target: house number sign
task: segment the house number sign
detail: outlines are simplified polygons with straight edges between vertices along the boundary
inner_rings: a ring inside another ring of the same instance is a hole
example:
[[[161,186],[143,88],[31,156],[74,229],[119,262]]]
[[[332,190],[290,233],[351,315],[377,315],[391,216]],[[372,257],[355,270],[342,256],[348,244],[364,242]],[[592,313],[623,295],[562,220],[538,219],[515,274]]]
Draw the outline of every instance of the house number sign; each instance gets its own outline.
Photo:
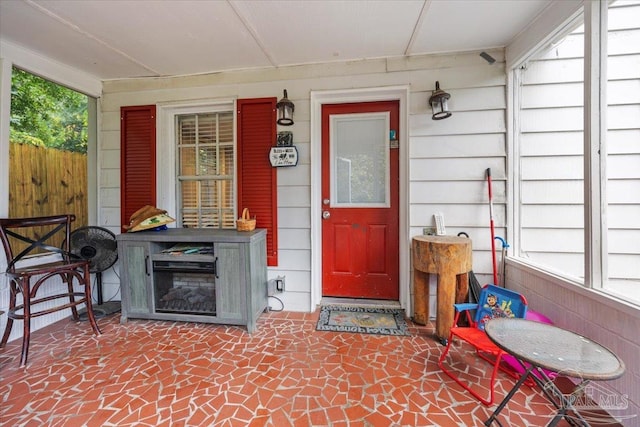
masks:
[[[286,147],[271,147],[269,156],[270,162],[273,167],[281,167],[296,166],[298,161],[298,154],[297,150],[295,146],[288,146]]]

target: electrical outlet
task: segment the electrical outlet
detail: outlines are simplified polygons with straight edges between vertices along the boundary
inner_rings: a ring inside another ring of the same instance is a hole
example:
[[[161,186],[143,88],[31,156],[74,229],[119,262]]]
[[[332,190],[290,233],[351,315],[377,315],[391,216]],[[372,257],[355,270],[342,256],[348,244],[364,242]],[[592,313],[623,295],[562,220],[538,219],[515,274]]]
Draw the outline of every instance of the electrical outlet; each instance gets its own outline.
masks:
[[[277,293],[281,293],[285,291],[285,276],[278,276],[273,279],[269,279],[267,282],[267,296],[273,296]]]

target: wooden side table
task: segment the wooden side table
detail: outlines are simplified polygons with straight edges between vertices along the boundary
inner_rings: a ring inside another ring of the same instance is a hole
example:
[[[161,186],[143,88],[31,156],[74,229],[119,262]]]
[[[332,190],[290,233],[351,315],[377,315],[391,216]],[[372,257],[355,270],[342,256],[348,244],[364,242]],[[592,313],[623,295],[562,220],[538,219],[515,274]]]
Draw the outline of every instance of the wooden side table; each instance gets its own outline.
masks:
[[[454,236],[416,236],[412,238],[413,254],[414,282],[414,322],[425,325],[429,322],[429,274],[437,274],[437,297],[436,336],[443,341],[447,339],[454,319],[454,303],[466,302],[468,294],[468,272],[472,270],[472,247],[470,238]]]

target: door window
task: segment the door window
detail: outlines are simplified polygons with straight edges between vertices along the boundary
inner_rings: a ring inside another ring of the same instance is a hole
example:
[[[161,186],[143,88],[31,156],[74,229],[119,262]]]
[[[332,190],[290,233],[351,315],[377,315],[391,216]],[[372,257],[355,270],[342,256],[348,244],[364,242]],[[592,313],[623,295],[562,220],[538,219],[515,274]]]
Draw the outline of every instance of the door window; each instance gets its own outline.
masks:
[[[331,154],[330,169],[332,186],[331,191],[331,207],[389,207],[390,203],[389,178],[390,174],[389,165],[389,113],[378,113],[335,115],[330,116],[331,125],[330,148]]]

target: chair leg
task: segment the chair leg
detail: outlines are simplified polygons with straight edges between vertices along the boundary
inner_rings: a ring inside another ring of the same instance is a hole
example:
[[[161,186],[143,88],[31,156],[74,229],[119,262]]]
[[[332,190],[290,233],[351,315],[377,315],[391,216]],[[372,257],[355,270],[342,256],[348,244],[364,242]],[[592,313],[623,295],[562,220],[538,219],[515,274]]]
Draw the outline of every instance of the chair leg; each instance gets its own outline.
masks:
[[[68,290],[69,298],[70,302],[72,305],[71,307],[72,317],[75,321],[79,321],[80,319],[77,309],[76,305],[74,305],[75,302],[73,284],[73,278],[74,278],[73,274],[66,273],[62,278],[64,282],[66,282]]]
[[[101,332],[96,321],[94,314],[92,305],[91,286],[90,273],[88,265],[86,265],[84,271],[83,278],[84,276],[84,284],[85,292],[86,306],[87,316],[93,330],[96,335],[101,335]]]
[[[12,280],[10,287],[10,297],[7,324],[1,341],[0,342],[0,348],[3,348],[6,344],[10,335],[13,326],[16,304],[17,293],[20,292],[23,298],[23,334],[20,363],[19,366],[24,367],[27,363],[30,338],[30,317],[31,319],[30,304],[31,300],[30,295],[30,289],[29,282],[16,283],[18,282]]]
[[[446,368],[444,361],[449,351],[451,343],[453,340],[453,332],[449,338],[447,345],[440,357],[438,364],[441,370],[478,400],[485,406],[489,406],[493,403],[494,397],[494,388],[498,367],[502,354],[497,357],[495,364],[493,364],[493,370],[490,381],[490,394],[488,399],[482,397],[479,393],[472,389],[470,385],[466,384],[457,376],[453,372]]]
[[[441,369],[443,369],[446,373],[446,371],[443,367],[443,362],[445,358],[449,351],[451,344],[453,340],[453,334],[450,334],[450,335],[444,350],[441,355],[439,360],[438,363]]]
[[[10,317],[8,317],[6,327],[5,325],[5,330],[1,341],[0,342],[0,348],[4,348],[7,342],[11,332],[13,324],[13,319]]]
[[[24,316],[23,323],[23,334],[22,349],[20,363],[19,367],[24,367],[27,363],[30,340],[30,335],[31,305],[31,301],[30,284],[28,279],[22,282],[21,287],[23,298],[23,312]]]
[[[500,369],[499,365],[501,360],[504,353],[500,352],[496,357],[495,364],[494,362],[492,374],[490,382],[490,397],[487,404],[485,405],[490,405],[493,403],[494,399],[494,394],[495,382],[497,375],[497,374]]]
[[[7,314],[7,322],[3,336],[0,342],[0,348],[4,348],[7,342],[9,337],[12,330],[14,320],[12,316],[13,316],[16,304],[16,298],[17,288],[14,282],[12,280],[10,283],[10,295],[9,306]]]

